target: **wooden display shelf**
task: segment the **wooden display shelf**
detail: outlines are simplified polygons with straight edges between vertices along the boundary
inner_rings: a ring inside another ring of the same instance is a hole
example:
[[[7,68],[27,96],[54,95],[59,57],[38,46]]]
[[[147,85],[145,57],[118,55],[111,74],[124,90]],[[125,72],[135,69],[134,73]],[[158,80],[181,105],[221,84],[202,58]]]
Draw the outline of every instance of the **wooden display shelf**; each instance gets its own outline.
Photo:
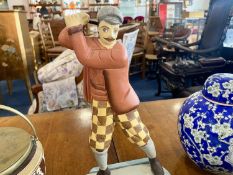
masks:
[[[47,7],[48,6],[63,6],[60,4],[29,4],[30,7],[42,6],[43,5]]]
[[[61,8],[64,10],[89,10],[89,8],[87,7],[83,8]]]
[[[61,14],[63,12],[59,11],[54,11],[56,12],[50,12],[53,14]],[[30,12],[30,14],[39,13],[37,12]]]
[[[110,4],[106,3],[101,4],[99,3],[97,4],[89,4],[89,6],[118,6],[118,4],[111,4],[109,3]]]

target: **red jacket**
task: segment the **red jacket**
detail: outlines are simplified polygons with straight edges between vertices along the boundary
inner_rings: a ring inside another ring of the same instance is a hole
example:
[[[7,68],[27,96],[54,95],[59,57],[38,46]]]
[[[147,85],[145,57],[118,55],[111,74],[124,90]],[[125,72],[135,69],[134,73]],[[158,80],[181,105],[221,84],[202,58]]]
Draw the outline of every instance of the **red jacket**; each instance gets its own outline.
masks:
[[[75,33],[69,36],[67,32],[67,27],[59,34],[59,42],[64,46],[75,51],[76,55],[79,60],[84,66],[84,92],[86,100],[90,103],[94,99],[98,101],[109,101],[113,109],[117,114],[121,114],[126,113],[136,108],[139,104],[139,100],[135,92],[129,83],[128,74],[129,69],[128,62],[127,54],[125,48],[121,42],[117,42],[112,49],[107,49],[101,45],[97,37],[85,37],[82,32]]]

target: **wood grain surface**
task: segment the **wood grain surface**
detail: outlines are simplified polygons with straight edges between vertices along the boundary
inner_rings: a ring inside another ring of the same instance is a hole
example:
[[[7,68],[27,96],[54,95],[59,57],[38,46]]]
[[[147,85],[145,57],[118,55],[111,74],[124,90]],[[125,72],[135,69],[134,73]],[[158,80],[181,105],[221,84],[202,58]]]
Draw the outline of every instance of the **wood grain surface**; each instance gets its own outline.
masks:
[[[149,102],[141,103],[139,110],[140,115],[142,120],[149,130],[151,136],[155,143],[158,157],[163,166],[173,175],[211,175],[210,173],[199,169],[188,157],[184,151],[180,142],[178,133],[177,124],[178,115],[180,108],[182,104],[185,99],[174,99],[170,100],[162,100],[154,102]],[[120,162],[130,160],[146,157],[142,151],[136,146],[130,143],[129,142],[124,135],[119,126],[117,126],[113,138],[119,160]]]
[[[30,117],[37,131],[39,138],[43,145],[45,152],[47,175],[86,175],[90,169],[96,165],[94,158],[88,144],[88,137],[91,130],[91,109],[82,109],[80,110],[38,114]],[[157,155],[163,166],[167,168],[172,175],[211,175],[209,173],[199,169],[187,156],[183,149],[178,137],[177,123],[178,113],[184,99],[175,99],[171,100],[163,100],[152,102],[141,103],[139,110],[142,120],[148,128],[153,139],[156,145]],[[113,138],[114,146],[112,143],[109,153],[109,164],[119,162],[141,158],[145,156],[141,150],[129,142],[122,132],[118,125],[116,127]],[[30,129],[24,121],[18,117],[0,117],[0,127],[7,126],[15,126],[25,129],[31,133]]]
[[[90,169],[96,165],[94,158],[89,146],[88,139],[89,134],[91,129],[91,109],[81,109],[83,110],[49,113],[37,114],[37,115],[29,117],[33,123],[37,131],[39,139],[42,143],[43,147],[45,151],[45,156],[47,175],[84,175],[88,173]],[[25,129],[29,132],[31,132],[29,127],[27,125],[21,118],[17,117],[0,117],[0,127],[7,126],[14,126],[19,127]],[[109,163],[116,163],[117,161],[115,150],[112,146],[109,151]]]

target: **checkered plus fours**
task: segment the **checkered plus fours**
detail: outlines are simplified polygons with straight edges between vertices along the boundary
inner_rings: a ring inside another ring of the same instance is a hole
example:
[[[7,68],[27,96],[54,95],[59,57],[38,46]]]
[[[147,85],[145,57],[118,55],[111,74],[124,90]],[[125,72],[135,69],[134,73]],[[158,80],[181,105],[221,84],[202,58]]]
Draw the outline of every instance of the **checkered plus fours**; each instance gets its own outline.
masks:
[[[148,141],[150,138],[148,130],[142,122],[140,118],[139,114],[137,110],[130,111],[130,112],[126,114],[118,115],[114,116],[110,105],[109,102],[105,101],[97,101],[93,100],[92,107],[93,105],[92,127],[92,132],[89,139],[91,148],[95,149],[97,151],[101,152],[109,148],[109,147],[111,143],[115,123],[119,123],[124,133],[127,137],[129,141],[141,147],[142,146],[146,145]]]
[[[113,114],[109,102],[105,101],[98,102],[98,101],[93,100],[92,106],[93,106],[92,126],[92,131],[91,135],[89,139],[90,143],[90,146],[100,152],[106,149],[108,149],[111,143],[112,136],[114,129]]]
[[[120,115],[117,116],[117,120],[119,123],[125,135],[126,135],[130,142],[135,144],[139,146],[140,147],[145,146],[150,138],[148,129],[145,126],[142,122],[140,118],[139,114],[137,110],[133,110],[126,114]]]

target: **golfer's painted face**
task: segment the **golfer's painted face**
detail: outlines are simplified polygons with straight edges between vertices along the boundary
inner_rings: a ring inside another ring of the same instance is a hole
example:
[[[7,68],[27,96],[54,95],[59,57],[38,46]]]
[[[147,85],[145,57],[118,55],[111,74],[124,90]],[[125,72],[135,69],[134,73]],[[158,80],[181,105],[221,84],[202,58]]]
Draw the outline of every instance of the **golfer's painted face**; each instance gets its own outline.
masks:
[[[107,46],[111,46],[115,44],[119,29],[119,24],[115,25],[110,24],[104,21],[101,21],[99,24],[98,29],[100,41],[103,42],[101,43]]]

